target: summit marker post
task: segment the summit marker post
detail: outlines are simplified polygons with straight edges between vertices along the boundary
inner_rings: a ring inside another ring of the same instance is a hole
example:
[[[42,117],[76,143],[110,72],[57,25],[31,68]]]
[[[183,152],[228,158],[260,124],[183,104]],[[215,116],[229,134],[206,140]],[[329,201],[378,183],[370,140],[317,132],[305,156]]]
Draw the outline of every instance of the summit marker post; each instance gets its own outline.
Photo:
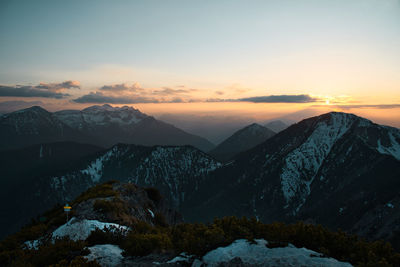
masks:
[[[70,212],[72,207],[67,203],[64,207],[64,212],[66,212],[67,218],[67,224],[68,222],[69,216],[69,212]]]

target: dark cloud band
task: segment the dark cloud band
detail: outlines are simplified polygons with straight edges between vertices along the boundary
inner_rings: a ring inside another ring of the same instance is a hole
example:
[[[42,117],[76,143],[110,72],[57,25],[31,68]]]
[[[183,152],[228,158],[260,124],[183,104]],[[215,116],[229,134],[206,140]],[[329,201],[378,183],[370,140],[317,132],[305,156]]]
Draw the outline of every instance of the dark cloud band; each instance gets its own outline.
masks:
[[[244,98],[238,99],[238,101],[248,102],[259,103],[307,103],[318,102],[318,99],[317,99],[305,94],[301,94],[303,95],[277,95],[263,96]]]
[[[37,87],[27,86],[4,86],[0,85],[0,97],[33,97],[54,98],[59,99],[64,98],[69,96],[71,95],[57,92],[50,91],[46,89],[38,89]]]
[[[127,104],[148,103],[158,103],[159,101],[155,99],[151,98],[143,97],[137,96],[139,97],[125,96],[109,96],[105,95],[100,92],[93,92],[73,100],[74,102],[79,103],[91,103],[102,104],[106,103],[115,104]]]
[[[219,98],[201,99],[187,99],[179,97],[175,97],[171,99],[157,98],[152,97],[148,96],[115,96],[106,95],[101,92],[97,91],[83,96],[73,100],[74,102],[81,103],[95,103],[102,104],[100,103],[121,104],[150,103],[179,103],[208,102],[242,102],[265,103],[307,103],[318,102],[319,100],[308,95],[279,95],[263,96],[246,98],[236,99],[223,99]]]
[[[134,92],[139,90],[143,90],[139,84],[137,83],[130,85],[123,83],[121,84],[105,85],[100,88],[100,90],[105,91],[112,91],[116,92],[121,91],[129,91]]]

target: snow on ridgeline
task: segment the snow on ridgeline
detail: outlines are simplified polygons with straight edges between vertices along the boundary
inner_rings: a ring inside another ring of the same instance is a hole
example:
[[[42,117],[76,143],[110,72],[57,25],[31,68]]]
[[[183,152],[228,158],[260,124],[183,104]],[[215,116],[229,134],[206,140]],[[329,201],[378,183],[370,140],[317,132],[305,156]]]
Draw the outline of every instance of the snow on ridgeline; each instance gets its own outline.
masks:
[[[190,169],[199,165],[198,174],[204,174],[214,170],[222,165],[222,164],[218,162],[211,159],[208,155],[205,157],[197,157],[199,152],[203,156],[203,152],[190,148],[184,146],[166,147],[161,146],[157,146],[151,153],[149,157],[148,157],[143,161],[147,163],[151,160],[156,163],[159,161],[173,159],[175,160],[172,162],[177,169]]]
[[[191,183],[191,178],[196,177],[195,182],[199,182],[204,178],[206,174],[222,166],[222,164],[215,160],[204,152],[190,146],[159,146],[149,147],[121,144],[113,147],[95,158],[79,169],[72,171],[61,176],[51,177],[51,183],[50,185],[62,200],[69,201],[75,197],[71,192],[83,191],[92,186],[100,182],[104,174],[105,168],[110,167],[110,170],[117,168],[123,169],[127,176],[110,177],[123,181],[127,181],[138,184],[144,184],[147,186],[153,186],[159,184],[165,185],[166,191],[170,193],[174,203],[177,205],[184,200],[184,187]]]
[[[391,127],[381,126],[382,127],[386,128],[388,131],[388,135],[390,142],[388,145],[383,145],[380,139],[378,139],[377,144],[377,149],[380,153],[390,155],[394,157],[398,160],[400,160],[400,130]]]
[[[151,153],[145,157],[137,167],[130,180],[132,182],[138,184],[144,183],[148,185],[152,185],[161,183],[165,185],[171,197],[171,202],[173,206],[179,206],[181,202],[185,201],[185,195],[182,191],[185,185],[192,183],[197,183],[201,181],[206,174],[222,166],[222,164],[218,162],[203,152],[188,146],[157,146],[152,149]],[[190,180],[194,177],[198,177],[194,180]]]
[[[211,267],[218,266],[222,263],[226,263],[238,257],[245,263],[260,266],[283,266],[287,267],[294,266],[319,266],[342,267],[348,267],[353,266],[349,263],[337,261],[336,259],[323,257],[320,253],[304,248],[297,248],[290,244],[286,247],[272,248],[267,247],[268,242],[263,239],[255,239],[256,243],[252,244],[244,239],[234,241],[231,245],[225,247],[221,247],[209,252],[200,260],[195,260],[191,267],[209,266]]]
[[[375,124],[368,120],[351,114],[331,112],[328,116],[318,121],[313,127],[313,131],[309,137],[299,146],[285,156],[280,176],[282,192],[286,202],[286,208],[293,204],[293,215],[295,215],[302,206],[310,193],[310,187],[321,166],[339,139],[341,139],[347,133],[361,139],[369,147],[376,150],[380,153],[392,156],[400,161],[400,133],[399,129]],[[350,145],[348,152],[352,149]]]
[[[91,162],[87,168],[80,171],[82,174],[86,174],[90,176],[92,180],[92,182],[96,183],[99,182],[99,181],[102,176],[103,169],[104,165],[103,163],[108,160],[113,156],[120,152],[118,146],[114,146],[113,148],[103,155]]]
[[[324,120],[319,122],[313,132],[301,146],[295,149],[287,155],[280,177],[281,181],[282,191],[288,207],[290,201],[298,194],[302,200],[296,208],[299,209],[310,192],[310,186],[322,163],[338,139],[340,139],[348,130],[354,121],[355,115],[338,113],[330,113],[331,117],[328,121]],[[304,180],[305,177],[309,177],[309,180]]]
[[[54,113],[56,117],[72,128],[81,129],[84,127],[93,127],[98,126],[107,125],[111,123],[121,126],[126,126],[133,125],[139,122],[144,118],[149,117],[138,110],[131,107],[126,106],[122,107],[113,107],[107,104],[100,106],[98,105],[92,106],[82,110],[65,110],[59,111]]]

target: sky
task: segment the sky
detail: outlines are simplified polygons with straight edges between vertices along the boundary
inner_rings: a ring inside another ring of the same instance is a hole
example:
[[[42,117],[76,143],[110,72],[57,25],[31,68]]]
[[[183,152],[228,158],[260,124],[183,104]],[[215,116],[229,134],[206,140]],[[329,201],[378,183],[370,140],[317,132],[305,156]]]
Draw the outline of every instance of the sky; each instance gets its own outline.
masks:
[[[400,0],[326,0],[200,1],[140,1],[62,0],[37,1],[1,0],[0,5],[0,106],[10,109],[39,104],[50,110],[85,107],[94,104],[131,105],[149,114],[177,122],[185,119],[232,118],[260,121],[286,117],[294,120],[332,110],[356,113],[382,123],[400,127]]]

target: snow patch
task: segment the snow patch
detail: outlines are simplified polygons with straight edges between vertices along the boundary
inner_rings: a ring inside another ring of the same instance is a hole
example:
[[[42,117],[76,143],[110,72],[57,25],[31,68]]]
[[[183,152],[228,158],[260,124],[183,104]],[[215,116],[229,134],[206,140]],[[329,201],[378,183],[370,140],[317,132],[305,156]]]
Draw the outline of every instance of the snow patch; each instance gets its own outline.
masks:
[[[394,205],[393,204],[389,202],[389,203],[386,204],[386,206],[390,208],[394,208]]]
[[[247,240],[241,239],[236,241],[226,247],[221,247],[209,252],[200,260],[194,260],[192,267],[199,267],[204,265],[209,266],[217,266],[221,263],[226,262],[238,257],[245,263],[260,266],[320,266],[343,267],[348,267],[353,265],[345,262],[340,262],[335,259],[322,257],[320,253],[304,248],[297,248],[290,244],[286,247],[274,248],[269,248],[265,246],[269,243],[263,239],[256,239],[256,244],[250,244]]]
[[[295,214],[304,203],[310,192],[310,187],[322,163],[331,150],[336,141],[344,135],[350,127],[354,120],[351,115],[345,114],[340,114],[332,113],[329,121],[320,121],[313,132],[303,144],[291,152],[286,156],[283,168],[280,176],[281,180],[281,188],[288,207],[291,200],[295,197],[299,197],[300,201],[296,206]]]
[[[30,240],[32,241],[28,241],[24,242],[24,246],[25,245],[27,249],[33,249],[37,250],[39,247],[41,243],[41,241],[39,240]]]
[[[398,140],[400,140],[400,131],[393,129],[388,129],[390,130],[388,134],[390,140],[390,144],[391,145],[387,146],[382,145],[381,141],[382,140],[378,139],[377,144],[377,149],[380,153],[390,155],[394,157],[398,160],[400,160],[400,144]]]
[[[97,183],[101,179],[104,165],[103,163],[111,158],[117,150],[118,149],[116,146],[100,157],[91,162],[87,168],[80,171],[83,174],[89,175],[94,183]]]
[[[85,126],[91,128],[98,126],[105,126],[109,125],[116,124],[120,126],[128,126],[139,122],[147,116],[138,110],[131,107],[125,106],[120,108],[107,105],[100,106],[96,105],[97,106],[92,106],[82,110],[83,111],[75,110],[65,110],[54,113],[58,118],[69,126],[73,128],[81,129]]]
[[[171,263],[182,262],[190,262],[191,258],[195,257],[194,256],[186,254],[185,252],[182,253],[178,256],[166,262],[169,264]]]
[[[155,217],[154,213],[151,211],[153,210],[147,209],[150,214],[152,217],[153,219]]]
[[[122,255],[123,250],[118,247],[119,246],[108,244],[105,244],[101,245],[96,245],[88,248],[90,252],[91,253],[84,257],[90,261],[96,260],[101,266],[115,266],[119,265],[122,261],[124,257]]]
[[[59,238],[68,237],[72,240],[76,241],[79,240],[86,240],[91,233],[97,229],[104,230],[104,228],[108,228],[113,229],[113,228],[124,231],[128,231],[129,227],[118,225],[120,224],[101,222],[97,220],[86,220],[88,219],[79,220],[73,217],[65,224],[57,228],[52,234],[52,240]]]

